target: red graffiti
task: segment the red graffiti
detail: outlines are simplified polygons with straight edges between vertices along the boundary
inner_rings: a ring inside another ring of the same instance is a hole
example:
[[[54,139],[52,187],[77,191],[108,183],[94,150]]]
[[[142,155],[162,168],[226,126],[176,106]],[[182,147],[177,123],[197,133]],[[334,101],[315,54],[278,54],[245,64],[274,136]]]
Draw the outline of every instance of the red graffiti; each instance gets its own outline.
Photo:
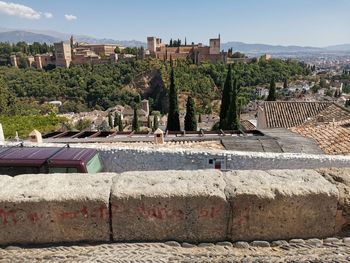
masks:
[[[7,225],[9,223],[10,217],[12,220],[13,224],[15,224],[19,221],[18,220],[16,216],[16,214],[17,210],[14,210],[12,209],[8,211],[6,211],[2,209],[0,209],[0,218],[2,221],[3,225]]]
[[[102,204],[101,206],[93,208],[90,210],[88,210],[86,206],[84,206],[80,209],[71,211],[61,211],[57,213],[60,218],[65,219],[73,219],[78,217],[89,218],[89,217],[94,218],[98,217],[102,219],[105,219],[109,217],[109,213],[108,208],[105,204]]]
[[[216,207],[212,206],[214,207],[205,208],[203,207],[198,209],[198,218],[213,218],[217,216],[223,211],[223,207],[222,206],[218,207]]]
[[[144,217],[148,219],[184,219],[184,213],[182,210],[178,209],[161,208],[157,207],[153,208],[150,208],[146,209],[143,204],[142,206],[139,207],[138,210],[142,215]]]
[[[81,216],[86,217],[88,216],[88,212],[86,206],[83,206],[81,209],[73,211],[63,211],[58,213],[59,216],[64,219],[72,219],[77,217],[81,215]]]
[[[97,208],[93,208],[90,217],[95,218],[93,217],[98,217],[102,219],[106,219],[109,218],[109,211],[107,205],[103,204],[101,206]]]
[[[43,214],[36,212],[31,212],[33,213],[29,213],[27,216],[27,217],[31,222],[36,223],[42,219],[43,218]]]

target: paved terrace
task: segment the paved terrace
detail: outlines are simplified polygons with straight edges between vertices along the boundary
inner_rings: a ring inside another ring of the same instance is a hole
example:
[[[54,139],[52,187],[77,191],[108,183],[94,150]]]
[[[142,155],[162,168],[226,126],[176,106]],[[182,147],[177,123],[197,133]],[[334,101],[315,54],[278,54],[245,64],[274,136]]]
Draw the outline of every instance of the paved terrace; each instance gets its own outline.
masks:
[[[261,262],[271,263],[276,262],[306,262],[325,263],[329,262],[346,263],[350,262],[350,238],[341,239],[321,240],[317,239],[305,240],[296,240],[280,242],[263,243],[266,247],[256,246],[260,244],[241,242],[234,243],[228,242],[199,244],[198,246],[193,244],[172,242],[166,243],[116,243],[98,244],[66,245],[31,248],[11,246],[0,248],[0,262],[6,263],[25,262],[104,262],[162,262],[166,263],[171,262],[175,263],[180,262],[216,263]]]

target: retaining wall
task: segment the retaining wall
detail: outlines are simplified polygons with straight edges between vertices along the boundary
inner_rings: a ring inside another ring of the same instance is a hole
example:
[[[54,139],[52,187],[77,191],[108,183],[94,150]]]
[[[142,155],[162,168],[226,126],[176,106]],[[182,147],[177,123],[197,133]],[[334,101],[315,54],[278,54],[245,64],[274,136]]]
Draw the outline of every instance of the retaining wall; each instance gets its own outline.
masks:
[[[350,192],[344,190],[350,188],[350,169],[325,169],[320,171],[306,170],[235,171],[224,173],[214,170],[182,171],[132,172],[117,174],[71,174],[25,175],[14,177],[0,176],[0,244],[33,244],[63,242],[94,241],[163,241],[172,240],[192,242],[209,242],[229,240],[234,241],[268,240],[300,238],[323,238],[343,233],[349,228]]]
[[[215,164],[218,162],[222,170],[246,170],[293,169],[311,169],[335,167],[350,167],[350,157],[346,156],[314,155],[309,154],[277,153],[234,152],[230,151],[202,151],[180,150],[152,149],[148,149],[142,148],[138,149],[106,147],[101,147],[94,145],[93,147],[99,150],[107,172],[143,171],[164,170],[187,170],[210,169],[215,168]],[[80,145],[80,147],[90,147],[86,145]]]

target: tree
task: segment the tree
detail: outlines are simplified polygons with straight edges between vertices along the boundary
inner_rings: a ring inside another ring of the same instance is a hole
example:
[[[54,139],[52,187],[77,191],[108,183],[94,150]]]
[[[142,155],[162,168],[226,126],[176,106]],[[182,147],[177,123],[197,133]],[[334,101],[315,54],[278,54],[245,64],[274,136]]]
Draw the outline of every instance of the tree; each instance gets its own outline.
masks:
[[[195,104],[193,98],[190,96],[189,96],[187,101],[186,108],[185,125],[185,131],[196,131],[197,129],[197,121],[196,117]]]
[[[177,93],[175,84],[174,71],[173,66],[171,69],[170,79],[169,96],[169,110],[167,124],[167,130],[172,131],[180,131],[180,127],[179,112],[177,97]]]
[[[227,116],[229,108],[231,98],[230,93],[231,95],[232,85],[232,68],[231,64],[229,64],[225,82],[223,91],[222,96],[220,114],[220,122],[219,127],[220,129],[224,129],[226,128],[226,124]]]
[[[111,128],[115,127],[113,125],[113,120],[111,112],[109,112],[108,115],[108,123],[110,128]]]
[[[276,85],[274,80],[271,80],[270,84],[269,93],[267,99],[267,101],[276,101]]]
[[[87,130],[85,129],[90,129],[90,128],[92,124],[91,120],[82,118],[83,119],[79,119],[77,123],[75,125],[75,129],[76,129],[80,131]]]
[[[283,88],[286,89],[288,88],[288,79],[285,79],[284,82]]]
[[[147,121],[147,126],[148,128],[152,128],[151,117],[149,114]]]
[[[14,95],[8,88],[4,80],[0,77],[0,115],[6,115],[11,113],[17,109],[16,103],[16,99]]]
[[[199,114],[198,121],[198,123],[201,123],[202,121],[202,116],[203,115]]]
[[[118,115],[118,130],[121,132],[123,132],[124,129],[121,115]]]
[[[153,132],[158,129],[159,125],[159,123],[158,116],[156,115],[154,115],[153,126],[153,130],[152,128]]]
[[[118,115],[116,112],[114,115],[113,127],[115,127],[113,128],[117,127],[119,122],[118,123],[119,120]]]
[[[134,111],[134,113],[132,125],[132,130],[136,132],[138,132],[140,128],[139,125],[138,117],[137,113],[137,109],[135,106]]]
[[[114,53],[119,54],[121,53],[121,51],[119,47],[117,45],[115,49],[114,48]]]
[[[239,113],[238,96],[239,91],[238,80],[235,78],[232,88],[231,96],[231,100],[227,117],[227,122],[226,120],[227,126],[226,124],[226,129],[231,130],[235,130],[239,129],[240,121]]]

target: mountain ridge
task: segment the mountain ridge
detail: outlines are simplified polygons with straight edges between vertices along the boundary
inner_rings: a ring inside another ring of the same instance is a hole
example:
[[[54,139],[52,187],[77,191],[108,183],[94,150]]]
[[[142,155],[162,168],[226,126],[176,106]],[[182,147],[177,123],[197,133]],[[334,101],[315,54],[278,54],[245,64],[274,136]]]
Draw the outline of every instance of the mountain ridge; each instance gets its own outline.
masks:
[[[342,44],[323,47],[300,46],[296,45],[275,45],[256,43],[247,43],[236,41],[230,41],[221,44],[221,48],[226,51],[230,48],[233,48],[233,50],[249,54],[273,53],[289,53],[308,52],[312,53],[332,51],[337,52],[350,52],[350,44]],[[38,42],[52,44],[55,42],[64,41],[68,41],[71,35],[67,33],[58,32],[50,30],[29,30],[31,29],[19,30],[1,27],[0,28],[0,42],[6,42],[15,43],[20,41],[24,41],[29,43]],[[117,40],[109,38],[100,38],[84,35],[73,35],[77,42],[100,43],[119,44],[128,47],[146,47],[147,43],[136,40]]]

